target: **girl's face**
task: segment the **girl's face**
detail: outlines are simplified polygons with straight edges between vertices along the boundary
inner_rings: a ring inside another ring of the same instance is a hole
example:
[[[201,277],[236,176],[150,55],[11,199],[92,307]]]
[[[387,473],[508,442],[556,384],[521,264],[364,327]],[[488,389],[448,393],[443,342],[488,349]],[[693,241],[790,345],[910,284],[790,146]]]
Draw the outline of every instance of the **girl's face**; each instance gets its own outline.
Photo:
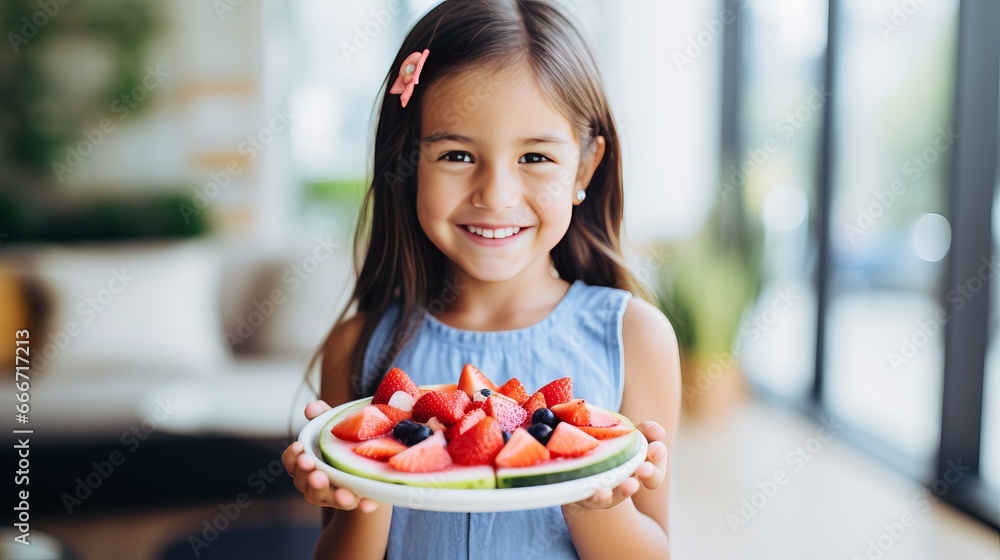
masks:
[[[577,190],[585,189],[603,154],[603,138],[598,138],[585,161],[581,161],[581,146],[569,121],[548,103],[529,72],[512,70],[500,72],[470,72],[435,84],[423,97],[420,158],[417,173],[417,214],[420,225],[431,241],[462,272],[481,281],[504,281],[526,273],[527,280],[549,275],[549,253],[568,230]]]

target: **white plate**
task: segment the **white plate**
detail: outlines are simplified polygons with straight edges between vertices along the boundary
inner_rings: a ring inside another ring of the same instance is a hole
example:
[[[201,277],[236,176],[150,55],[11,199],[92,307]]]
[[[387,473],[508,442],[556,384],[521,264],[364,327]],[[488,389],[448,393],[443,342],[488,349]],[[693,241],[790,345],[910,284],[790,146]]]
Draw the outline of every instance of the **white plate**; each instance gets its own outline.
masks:
[[[636,431],[639,447],[635,455],[625,463],[602,473],[578,479],[545,485],[517,488],[491,489],[454,489],[408,486],[367,479],[338,470],[325,462],[319,447],[319,438],[321,430],[330,419],[344,409],[359,403],[354,401],[337,407],[310,421],[300,432],[299,437],[307,455],[314,459],[319,469],[328,475],[334,485],[349,489],[358,495],[381,502],[412,509],[445,512],[500,512],[543,508],[571,503],[589,498],[598,489],[604,487],[614,488],[632,474],[645,459],[647,451],[647,442],[640,432]]]

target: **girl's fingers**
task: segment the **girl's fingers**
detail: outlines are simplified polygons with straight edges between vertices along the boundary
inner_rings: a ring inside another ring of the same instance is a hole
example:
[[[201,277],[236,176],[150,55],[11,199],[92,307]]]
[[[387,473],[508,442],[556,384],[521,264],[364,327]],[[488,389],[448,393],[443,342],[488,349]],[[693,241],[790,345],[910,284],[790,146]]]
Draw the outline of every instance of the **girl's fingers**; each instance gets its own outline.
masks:
[[[348,510],[353,510],[359,507],[360,503],[360,498],[345,488],[337,488],[333,494],[333,502],[337,508]]]
[[[305,415],[308,420],[311,420],[319,416],[332,408],[324,401],[319,400],[308,403],[305,409]]]
[[[661,441],[655,441],[650,443],[647,449],[647,460],[655,465],[662,470],[665,470],[666,466],[666,460],[667,452],[666,447]]]
[[[294,477],[296,466],[297,457],[304,451],[300,442],[294,442],[284,450],[281,457],[282,463],[289,475]]]
[[[378,502],[364,498],[359,501],[358,509],[365,513],[370,513],[376,510],[378,506]]]
[[[647,441],[652,442],[661,440],[666,437],[666,433],[663,427],[656,422],[652,421],[646,421],[641,423],[637,426],[643,435],[646,437]]]

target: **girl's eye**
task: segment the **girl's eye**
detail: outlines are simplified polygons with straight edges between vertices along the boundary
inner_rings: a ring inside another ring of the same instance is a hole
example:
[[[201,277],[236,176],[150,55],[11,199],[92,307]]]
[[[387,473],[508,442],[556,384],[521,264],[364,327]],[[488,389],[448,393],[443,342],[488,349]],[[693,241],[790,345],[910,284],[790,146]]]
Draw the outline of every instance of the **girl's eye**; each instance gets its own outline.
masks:
[[[471,154],[467,152],[461,151],[453,151],[445,154],[439,158],[441,162],[442,161],[464,163],[473,163]]]
[[[548,161],[552,161],[547,157],[543,155],[535,153],[529,153],[524,155],[519,159],[518,163],[542,163]]]

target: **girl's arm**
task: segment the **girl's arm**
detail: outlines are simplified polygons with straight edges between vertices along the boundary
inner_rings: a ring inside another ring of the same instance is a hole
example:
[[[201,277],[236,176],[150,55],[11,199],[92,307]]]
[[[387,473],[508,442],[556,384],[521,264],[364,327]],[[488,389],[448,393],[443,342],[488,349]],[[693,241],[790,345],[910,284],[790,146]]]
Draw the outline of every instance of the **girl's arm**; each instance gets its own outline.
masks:
[[[373,504],[367,503],[351,510],[327,508],[322,509],[322,530],[313,556],[317,560],[349,559],[354,560],[381,560],[385,556],[388,538],[392,507],[387,504],[378,504],[374,511],[366,512]],[[358,315],[334,329],[326,344],[322,362],[321,399],[335,406],[350,400],[349,381],[348,375],[351,352],[355,351],[363,319]],[[347,501],[355,499],[353,495],[339,488],[336,496],[325,474],[315,470],[308,478],[312,498],[318,501],[330,501],[343,505]]]
[[[623,319],[623,333],[625,364],[625,379],[622,412],[625,416],[642,422],[639,426],[650,442],[647,453],[647,461],[636,470],[636,479],[629,478],[613,491],[603,490],[591,500],[563,506],[562,510],[574,545],[581,559],[622,557],[627,558],[670,558],[668,518],[669,508],[669,458],[679,418],[681,393],[679,355],[675,334],[669,322],[658,309],[644,301],[631,299]]]

